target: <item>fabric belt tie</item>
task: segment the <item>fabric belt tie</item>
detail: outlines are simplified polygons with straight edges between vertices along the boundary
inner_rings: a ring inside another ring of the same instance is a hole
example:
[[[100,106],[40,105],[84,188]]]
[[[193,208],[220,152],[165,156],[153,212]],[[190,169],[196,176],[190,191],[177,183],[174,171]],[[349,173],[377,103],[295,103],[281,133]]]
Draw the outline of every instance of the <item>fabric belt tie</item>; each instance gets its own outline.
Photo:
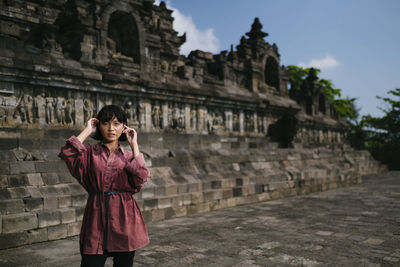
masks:
[[[108,236],[108,230],[109,212],[109,200],[111,195],[115,194],[119,194],[129,192],[127,191],[119,191],[116,190],[112,191],[94,192],[89,193],[92,194],[104,195],[106,196],[105,207],[105,226],[103,240],[103,254],[107,248]]]

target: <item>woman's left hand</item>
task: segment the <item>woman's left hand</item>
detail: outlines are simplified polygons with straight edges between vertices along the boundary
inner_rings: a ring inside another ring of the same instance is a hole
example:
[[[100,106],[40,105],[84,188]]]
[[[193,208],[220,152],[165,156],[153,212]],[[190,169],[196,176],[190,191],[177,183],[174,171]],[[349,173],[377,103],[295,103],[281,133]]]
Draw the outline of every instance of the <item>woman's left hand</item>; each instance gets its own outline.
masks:
[[[123,132],[124,134],[125,132],[128,143],[132,146],[135,144],[137,144],[137,131],[136,133],[135,129],[131,128],[126,125],[124,125],[124,129]]]

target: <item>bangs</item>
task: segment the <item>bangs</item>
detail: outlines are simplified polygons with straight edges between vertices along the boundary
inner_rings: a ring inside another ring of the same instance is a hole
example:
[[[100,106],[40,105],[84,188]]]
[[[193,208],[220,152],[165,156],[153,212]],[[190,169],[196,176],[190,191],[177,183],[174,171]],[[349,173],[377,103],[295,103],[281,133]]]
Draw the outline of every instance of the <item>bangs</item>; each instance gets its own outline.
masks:
[[[102,123],[104,123],[112,120],[115,118],[121,123],[127,123],[127,120],[125,112],[119,107],[114,105],[110,105],[102,108],[98,115],[97,119]]]
[[[111,111],[109,111],[105,114],[103,114],[103,116],[98,118],[101,123],[103,123],[113,120],[115,118],[117,118],[118,121],[121,122],[121,119],[118,118],[115,113],[110,110]]]

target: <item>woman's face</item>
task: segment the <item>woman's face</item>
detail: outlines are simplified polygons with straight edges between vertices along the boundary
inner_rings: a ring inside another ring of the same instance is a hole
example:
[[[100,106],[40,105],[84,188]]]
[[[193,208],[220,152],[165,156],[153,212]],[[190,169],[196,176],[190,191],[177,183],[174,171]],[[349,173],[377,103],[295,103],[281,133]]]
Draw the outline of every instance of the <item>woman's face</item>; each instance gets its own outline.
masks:
[[[124,124],[118,121],[118,120],[115,116],[113,119],[107,122],[102,123],[102,122],[99,123],[100,127],[99,129],[102,136],[103,136],[104,142],[108,143],[111,142],[117,142],[121,135],[124,129]]]

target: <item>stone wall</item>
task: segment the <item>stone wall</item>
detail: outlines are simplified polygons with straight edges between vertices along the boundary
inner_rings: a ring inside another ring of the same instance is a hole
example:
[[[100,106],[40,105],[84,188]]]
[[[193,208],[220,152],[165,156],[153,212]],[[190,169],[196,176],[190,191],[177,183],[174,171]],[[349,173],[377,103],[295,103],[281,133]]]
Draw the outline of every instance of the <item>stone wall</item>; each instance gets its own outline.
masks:
[[[248,137],[186,134],[178,135],[170,133],[157,134],[153,133],[139,133],[140,146],[152,175],[139,194],[135,196],[147,222],[182,216],[266,200],[331,189],[361,183],[361,175],[382,171],[383,167],[376,163],[366,151],[356,151],[346,146],[335,145],[330,147],[299,149],[279,149],[277,143],[268,142],[265,137]],[[69,173],[63,161],[56,157],[68,137],[77,131],[36,130],[28,132],[20,131],[21,138],[0,139],[0,156],[0,248],[4,248],[62,238],[79,234],[83,213],[88,195]]]
[[[259,201],[345,186],[361,182],[361,175],[380,171],[384,168],[374,161],[367,152],[354,150],[345,144],[345,134],[349,126],[336,118],[335,112],[312,71],[302,87],[288,89],[288,70],[281,64],[277,44],[270,44],[264,40],[268,35],[257,18],[235,48],[214,55],[203,51],[193,51],[187,56],[179,55],[179,49],[186,39],[173,30],[173,18],[165,3],[154,5],[154,0],[58,0],[0,1],[0,248],[57,239],[78,234],[86,200],[86,193],[69,174],[64,162],[58,159],[57,155],[66,138],[81,131],[88,119],[94,116],[104,105],[115,104],[124,108],[128,117],[128,125],[137,129],[140,137],[139,143],[151,170],[151,177],[141,192],[135,195],[147,222]]]

